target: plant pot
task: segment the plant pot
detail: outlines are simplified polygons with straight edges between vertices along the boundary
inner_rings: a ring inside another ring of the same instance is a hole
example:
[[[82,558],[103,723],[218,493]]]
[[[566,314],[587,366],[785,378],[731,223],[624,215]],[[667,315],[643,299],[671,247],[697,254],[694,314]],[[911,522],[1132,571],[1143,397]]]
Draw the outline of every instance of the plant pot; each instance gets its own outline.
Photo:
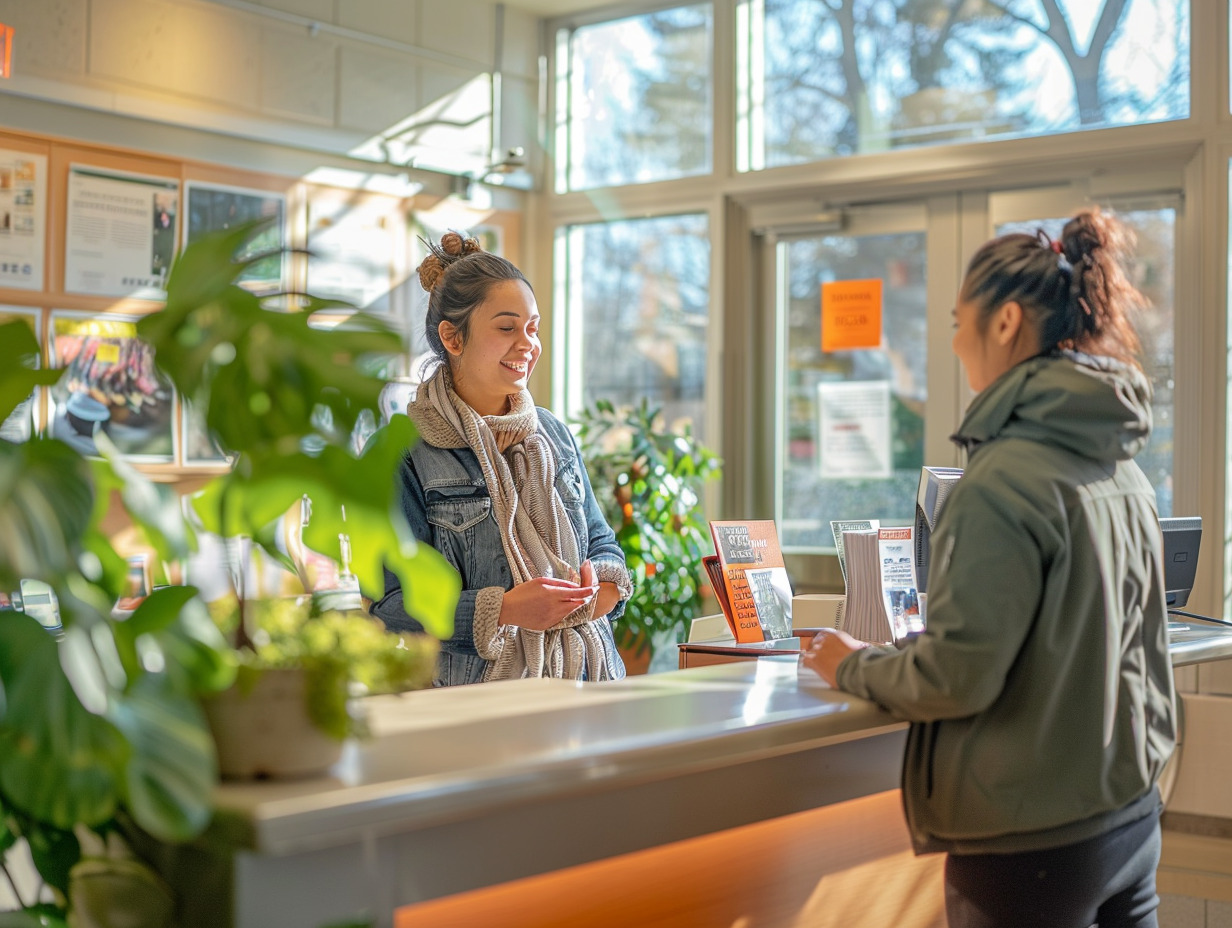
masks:
[[[132,860],[85,858],[70,870],[69,896],[71,904],[69,923],[74,928],[169,928],[173,923],[175,900],[170,890],[159,876],[140,862]]]
[[[321,774],[339,760],[343,743],[319,730],[307,714],[306,671],[296,668],[263,670],[250,687],[233,686],[204,700],[205,713],[217,747],[219,771],[223,777],[244,779],[298,777]]]

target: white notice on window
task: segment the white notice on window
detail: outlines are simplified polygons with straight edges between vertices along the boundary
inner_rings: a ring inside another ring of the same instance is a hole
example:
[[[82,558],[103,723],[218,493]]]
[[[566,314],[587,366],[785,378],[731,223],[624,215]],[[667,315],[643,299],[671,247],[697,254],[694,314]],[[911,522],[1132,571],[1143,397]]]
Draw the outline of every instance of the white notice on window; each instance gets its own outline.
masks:
[[[890,385],[888,381],[865,381],[861,382],[823,382],[818,385],[820,472],[821,478],[889,478],[892,472],[891,441]]]

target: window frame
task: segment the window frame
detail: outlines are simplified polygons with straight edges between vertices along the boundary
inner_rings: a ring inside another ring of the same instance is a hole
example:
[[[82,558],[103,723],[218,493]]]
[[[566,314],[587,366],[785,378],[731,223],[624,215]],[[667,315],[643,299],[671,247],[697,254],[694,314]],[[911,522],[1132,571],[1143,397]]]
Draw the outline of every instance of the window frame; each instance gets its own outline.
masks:
[[[551,238],[556,227],[579,222],[709,210],[712,241],[713,357],[707,372],[707,436],[726,461],[716,500],[706,499],[710,518],[767,518],[773,515],[774,498],[765,489],[775,466],[765,460],[774,433],[767,434],[767,378],[772,373],[773,345],[766,332],[765,254],[754,230],[757,215],[801,207],[815,212],[916,198],[933,202],[957,197],[945,218],[967,242],[986,237],[980,205],[989,190],[1069,184],[1077,178],[1097,189],[1105,174],[1146,175],[1162,170],[1179,175],[1186,209],[1178,220],[1176,268],[1176,367],[1199,372],[1177,380],[1176,442],[1193,452],[1174,461],[1176,513],[1203,515],[1211,547],[1200,565],[1193,598],[1198,608],[1224,608],[1232,614],[1232,546],[1222,550],[1222,534],[1232,519],[1224,504],[1232,495],[1225,415],[1232,401],[1232,380],[1227,377],[1229,165],[1232,160],[1232,115],[1229,111],[1229,1],[1190,0],[1190,114],[1174,121],[857,155],[741,173],[736,171],[735,0],[714,0],[714,174],[684,180],[533,196],[529,241],[539,241],[534,254],[545,269],[552,266]],[[968,254],[955,254],[929,271],[930,314],[937,300],[947,314]],[[584,17],[587,23],[679,4],[624,3]],[[956,421],[966,399],[958,390],[945,399],[934,391],[930,363],[929,418],[943,401]],[[949,355],[949,325],[930,326],[929,355]],[[821,589],[841,583],[836,565],[809,577]],[[561,389],[554,371],[553,397]],[[582,22],[578,17],[547,22]],[[942,271],[953,285],[941,284]]]

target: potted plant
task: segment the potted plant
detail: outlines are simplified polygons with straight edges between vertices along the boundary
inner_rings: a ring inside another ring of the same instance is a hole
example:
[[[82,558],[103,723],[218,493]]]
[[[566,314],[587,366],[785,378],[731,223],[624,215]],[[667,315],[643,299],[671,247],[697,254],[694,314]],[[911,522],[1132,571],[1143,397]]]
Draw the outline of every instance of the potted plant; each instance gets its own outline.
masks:
[[[388,324],[345,303],[298,293],[256,294],[238,284],[246,268],[269,257],[268,251],[237,259],[261,227],[258,222],[194,242],[183,252],[170,272],[164,309],[142,319],[137,328],[178,390],[198,409],[213,440],[233,459],[232,467],[213,479],[190,500],[204,530],[226,538],[245,535],[275,559],[289,561],[276,537],[281,518],[307,496],[314,514],[302,528],[302,546],[343,564],[362,590],[382,590],[386,566],[402,578],[408,611],[437,636],[449,635],[460,582],[456,573],[432,547],[416,544],[395,500],[397,467],[417,435],[408,417],[398,416],[371,437],[360,454],[352,450],[352,434],[364,413],[376,409],[385,380],[372,373],[378,360],[404,352],[403,338]],[[235,693],[207,702],[217,738],[248,722],[248,748],[232,763],[231,740],[219,741],[226,773],[247,774],[307,773],[336,759],[342,737],[351,732],[344,706],[348,684],[362,682],[388,689],[425,685],[431,678],[436,640],[388,634],[379,622],[357,611],[319,613],[308,604],[282,603],[253,606],[241,589],[229,628],[243,669]],[[261,717],[287,689],[302,694],[315,728],[334,739],[332,745],[312,745],[298,758],[284,739],[255,758],[251,749],[275,732],[285,735],[294,721],[263,722]],[[310,325],[310,316],[323,310],[349,312],[346,325],[324,330]]]
[[[63,627],[55,638],[32,616],[13,610],[0,611],[0,871],[22,910],[0,915],[3,926],[65,926],[71,912],[77,925],[96,925],[116,900],[122,900],[132,926],[164,926],[172,901],[163,881],[118,840],[130,826],[172,843],[200,834],[212,817],[210,797],[216,780],[213,748],[197,696],[229,685],[235,673],[225,643],[191,589],[171,588],[152,593],[124,622],[112,618],[112,607],[125,590],[127,567],[100,530],[100,521],[115,495],[164,561],[184,556],[188,541],[169,489],[148,483],[123,463],[103,434],[97,436],[101,459],[88,460],[64,442],[38,436],[19,444],[0,440],[0,591],[17,591],[23,579],[43,583],[41,595],[57,603]],[[53,384],[60,372],[38,369],[39,345],[24,322],[0,325],[0,422],[39,384]],[[18,854],[28,854],[43,886],[19,887],[9,863]]]
[[[0,440],[0,591],[15,590],[24,578],[44,582],[58,600],[64,630],[56,639],[35,619],[20,612],[0,611],[0,881],[17,894],[21,912],[0,913],[2,927],[108,925],[117,912],[133,928],[162,928],[176,904],[169,887],[145,861],[200,835],[212,821],[218,760],[199,698],[233,685],[237,664],[259,662],[260,635],[241,600],[233,651],[192,587],[157,589],[123,620],[111,611],[126,589],[127,565],[105,538],[100,524],[112,498],[119,498],[156,553],[156,561],[171,563],[186,556],[191,539],[174,491],[143,479],[98,431],[94,434],[101,459],[88,459],[61,441],[38,437],[20,444]],[[184,251],[171,272],[165,308],[142,318],[138,334],[156,349],[159,364],[196,408],[235,464],[209,482],[193,506],[206,529],[224,537],[247,535],[270,552],[277,549],[271,526],[306,493],[319,513],[303,533],[306,546],[338,559],[341,534],[354,540],[352,568],[365,588],[380,589],[385,565],[402,576],[409,609],[435,634],[448,634],[458,588],[457,576],[429,547],[417,546],[394,503],[396,467],[416,434],[405,416],[379,431],[357,457],[347,444],[360,410],[374,407],[383,381],[353,366],[362,355],[400,351],[400,336],[375,320],[356,313],[345,332],[310,329],[309,313],[347,307],[295,294],[259,297],[237,285],[244,268],[266,255],[235,261],[255,225],[200,240]],[[39,346],[24,322],[0,326],[0,423],[36,386],[54,383],[61,372],[38,369]],[[33,892],[19,886],[6,862],[18,853],[28,854],[44,884]]]
[[[692,619],[701,614],[706,581],[701,559],[712,547],[702,501],[703,484],[721,475],[721,460],[693,436],[690,425],[674,429],[664,424],[660,409],[643,400],[637,407],[619,408],[602,399],[576,417],[578,439],[595,493],[634,574],[634,593],[617,628],[619,645],[636,656],[650,651],[650,670],[676,668],[675,645],[684,638]]]
[[[236,685],[205,699],[206,714],[218,749],[220,774],[230,777],[296,776],[319,772],[337,761],[345,737],[367,735],[366,717],[356,712],[350,696],[403,692],[424,687],[432,680],[438,648],[436,638],[390,634],[380,622],[356,611],[316,610],[310,596],[252,601],[247,606],[245,619],[251,630],[252,646],[239,651]],[[239,600],[227,598],[211,604],[211,613],[224,633],[234,635],[240,624]]]

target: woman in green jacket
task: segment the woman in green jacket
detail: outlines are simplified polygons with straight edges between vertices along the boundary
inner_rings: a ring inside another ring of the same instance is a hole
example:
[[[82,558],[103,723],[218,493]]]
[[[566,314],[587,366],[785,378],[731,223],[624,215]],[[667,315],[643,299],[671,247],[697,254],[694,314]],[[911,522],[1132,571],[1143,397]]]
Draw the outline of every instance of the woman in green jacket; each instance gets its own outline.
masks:
[[[1150,387],[1138,363],[1139,345],[1129,315],[1145,304],[1120,267],[1130,236],[1114,217],[1092,209],[1070,219],[1057,243],[1043,235],[1009,234],[984,244],[968,267],[956,307],[953,347],[976,394],[954,439],[969,455],[965,472],[948,499],[933,535],[926,631],[901,648],[868,646],[838,631],[818,635],[803,662],[834,686],[882,705],[911,724],[903,770],[904,805],[916,852],[946,851],[946,907],[951,928],[1157,926],[1154,876],[1160,849],[1158,777],[1175,743],[1175,715],[1155,492],[1132,458],[1145,446],[1151,431]]]

